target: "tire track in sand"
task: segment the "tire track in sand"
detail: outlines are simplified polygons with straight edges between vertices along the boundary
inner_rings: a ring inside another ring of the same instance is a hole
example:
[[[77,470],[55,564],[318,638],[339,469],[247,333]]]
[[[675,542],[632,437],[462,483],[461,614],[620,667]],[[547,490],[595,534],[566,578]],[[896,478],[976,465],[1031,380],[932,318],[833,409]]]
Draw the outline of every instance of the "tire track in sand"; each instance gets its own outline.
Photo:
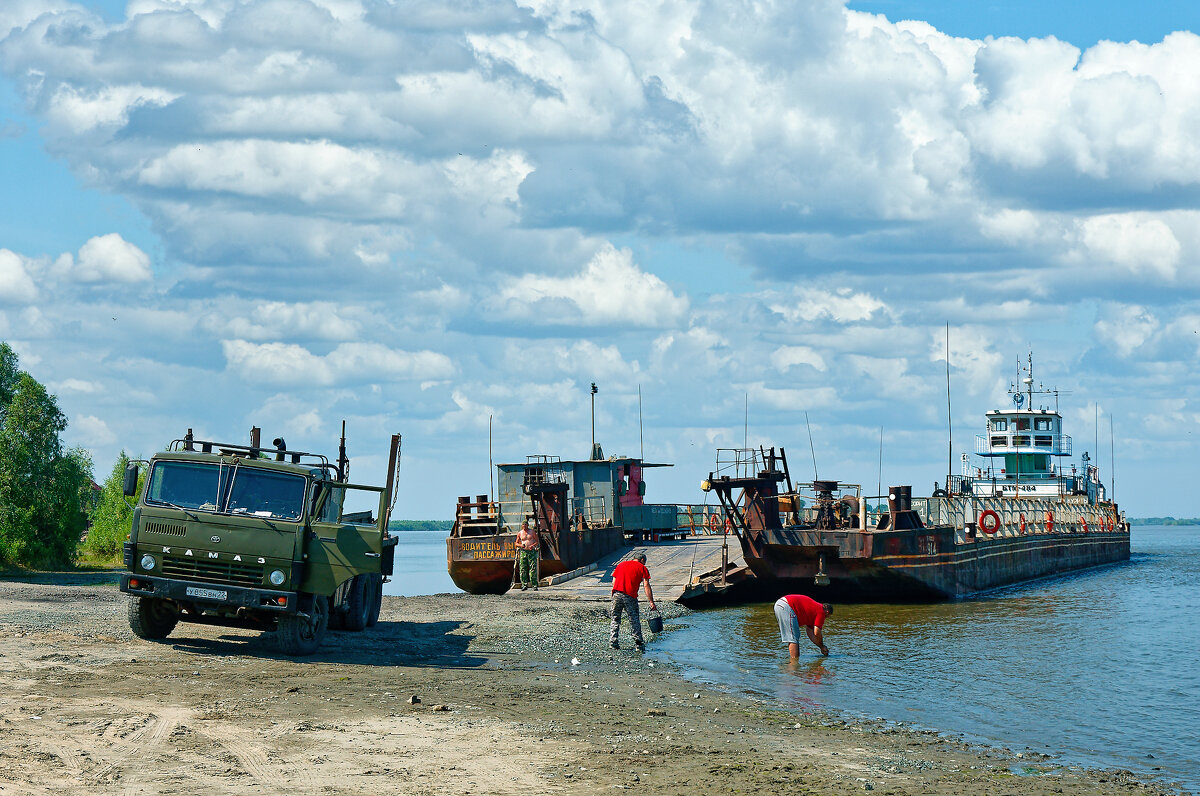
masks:
[[[168,709],[158,713],[132,733],[118,739],[114,737],[114,747],[110,750],[96,750],[97,755],[109,758],[107,763],[85,777],[89,784],[99,784],[110,777],[114,772],[135,756],[144,757],[160,754],[164,749],[164,743],[170,733],[191,712],[181,709]]]

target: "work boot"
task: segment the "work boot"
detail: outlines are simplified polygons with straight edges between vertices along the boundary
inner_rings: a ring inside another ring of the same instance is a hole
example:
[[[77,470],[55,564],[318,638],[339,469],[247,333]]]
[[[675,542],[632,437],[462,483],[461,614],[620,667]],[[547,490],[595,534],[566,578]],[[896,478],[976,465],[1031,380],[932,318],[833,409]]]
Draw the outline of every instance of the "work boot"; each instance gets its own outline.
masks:
[[[618,642],[616,641],[611,641],[610,644],[610,648],[614,650],[619,650],[620,646]]]
[[[527,589],[527,586],[524,584],[523,583],[520,587],[521,590],[523,591]]]
[[[642,642],[635,642],[635,647],[638,653],[645,653],[645,644]]]

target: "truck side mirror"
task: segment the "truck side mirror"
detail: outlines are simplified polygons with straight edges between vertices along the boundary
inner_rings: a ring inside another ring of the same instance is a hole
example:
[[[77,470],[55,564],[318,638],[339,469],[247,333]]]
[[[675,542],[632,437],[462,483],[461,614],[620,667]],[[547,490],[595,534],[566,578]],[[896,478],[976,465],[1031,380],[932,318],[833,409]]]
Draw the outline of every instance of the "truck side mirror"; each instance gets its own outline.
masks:
[[[127,497],[134,497],[137,493],[139,474],[139,468],[136,463],[130,462],[127,466],[124,473],[123,488],[123,495]]]

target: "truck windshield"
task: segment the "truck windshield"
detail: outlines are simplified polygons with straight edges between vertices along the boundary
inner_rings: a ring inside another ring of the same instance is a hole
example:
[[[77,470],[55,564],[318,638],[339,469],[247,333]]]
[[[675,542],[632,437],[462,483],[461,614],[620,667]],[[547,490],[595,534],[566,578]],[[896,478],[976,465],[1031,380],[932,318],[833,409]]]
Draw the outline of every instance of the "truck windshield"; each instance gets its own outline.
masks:
[[[168,505],[191,510],[245,514],[268,518],[295,520],[301,518],[308,481],[302,476],[251,467],[180,461],[159,461],[154,464],[146,494],[147,503]]]
[[[235,514],[248,513],[257,516],[290,520],[298,519],[302,513],[306,488],[306,479],[301,476],[242,466],[238,468],[229,494],[228,511]]]
[[[146,502],[171,505],[189,509],[218,511],[223,489],[231,471],[230,467],[219,468],[215,465],[205,463],[177,461],[161,461],[155,463],[146,492]]]

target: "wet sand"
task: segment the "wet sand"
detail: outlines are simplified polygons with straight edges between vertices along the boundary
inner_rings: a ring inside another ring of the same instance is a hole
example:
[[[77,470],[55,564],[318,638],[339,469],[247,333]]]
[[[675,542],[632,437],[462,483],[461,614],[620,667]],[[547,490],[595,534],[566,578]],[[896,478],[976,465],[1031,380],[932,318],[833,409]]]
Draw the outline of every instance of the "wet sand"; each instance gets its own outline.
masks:
[[[1071,769],[1050,759],[976,747],[928,733],[851,723],[821,714],[793,713],[689,683],[661,663],[633,651],[626,635],[620,652],[607,649],[607,621],[602,604],[459,595],[386,599],[379,627],[363,633],[331,633],[317,655],[294,660],[275,653],[270,634],[183,624],[163,643],[132,638],[125,619],[125,600],[108,577],[64,575],[0,583],[0,794],[53,793],[142,794],[407,793],[419,794],[604,793],[633,788],[656,794],[732,793],[1035,794],[1172,793],[1124,772]]]

